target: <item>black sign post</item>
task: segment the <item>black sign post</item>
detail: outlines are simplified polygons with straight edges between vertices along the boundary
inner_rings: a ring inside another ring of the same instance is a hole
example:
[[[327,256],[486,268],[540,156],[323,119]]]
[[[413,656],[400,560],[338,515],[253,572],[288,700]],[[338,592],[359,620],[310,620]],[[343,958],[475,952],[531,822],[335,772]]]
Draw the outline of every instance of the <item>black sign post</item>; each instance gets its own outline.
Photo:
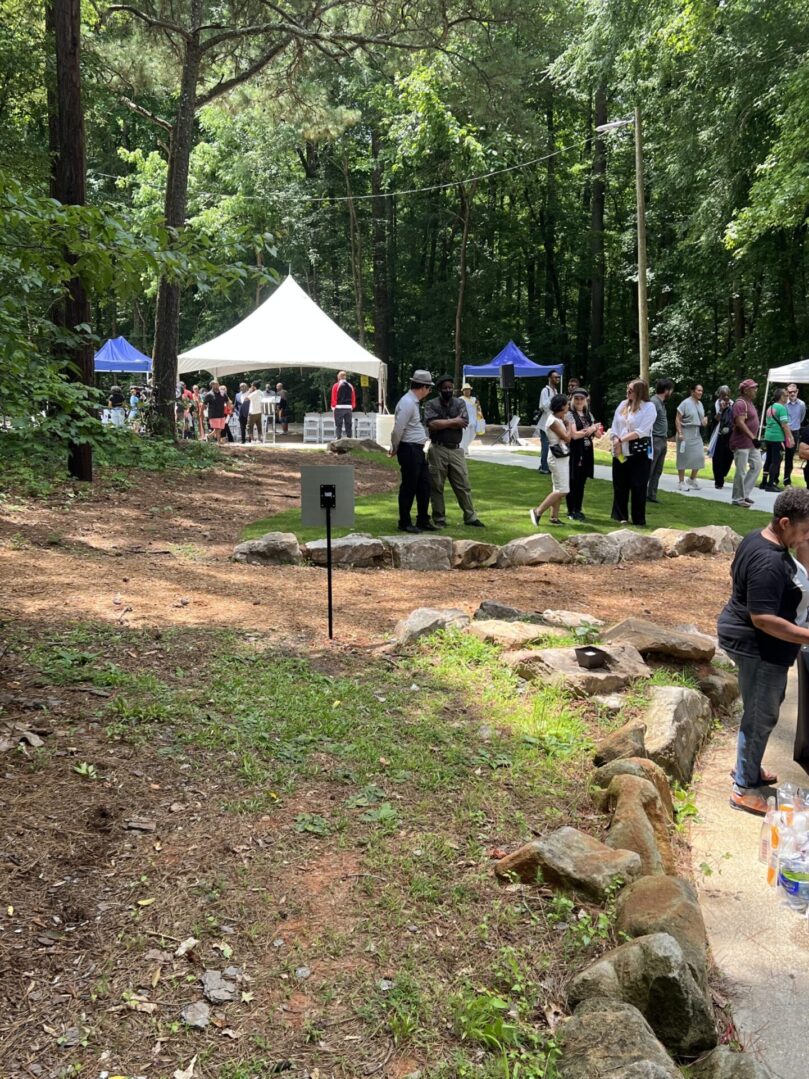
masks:
[[[336,505],[336,484],[320,484],[320,506],[325,510],[326,526],[327,579],[328,631],[329,639],[333,639],[333,606],[332,573],[331,518],[332,511]]]

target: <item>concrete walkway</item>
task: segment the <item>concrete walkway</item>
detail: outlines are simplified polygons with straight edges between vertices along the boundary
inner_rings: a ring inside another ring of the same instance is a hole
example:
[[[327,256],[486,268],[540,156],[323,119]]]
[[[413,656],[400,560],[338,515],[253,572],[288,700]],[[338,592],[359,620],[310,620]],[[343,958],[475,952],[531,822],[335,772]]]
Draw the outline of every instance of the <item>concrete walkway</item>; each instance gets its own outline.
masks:
[[[534,469],[538,469],[539,446],[536,440],[520,446],[511,447],[503,445],[482,444],[476,439],[470,447],[470,455],[472,459],[513,466]],[[661,477],[659,488],[661,492],[669,493],[681,498],[699,498],[731,505],[731,485],[727,483],[721,491],[715,488],[712,481],[699,479],[701,486],[699,490],[682,493],[677,490],[678,480],[677,476],[664,473]],[[777,494],[756,489],[752,496],[755,502],[755,509],[767,512],[771,512]],[[594,471],[596,479],[611,482],[611,468],[603,465],[595,465]],[[526,450],[536,450],[536,456],[525,454]],[[738,511],[741,517],[746,511],[739,507]]]
[[[693,874],[697,885],[714,961],[726,980],[732,1011],[744,1048],[754,1052],[775,1079],[806,1079],[809,1069],[803,1054],[809,1003],[809,922],[783,906],[774,891],[766,886],[764,867],[757,861],[761,819],[729,808],[730,771],[735,759],[735,730],[715,735],[700,762],[701,773],[695,785],[699,819],[690,829]],[[793,669],[779,722],[769,742],[765,765],[783,780],[809,788],[809,777],[791,760],[797,710],[797,675]]]

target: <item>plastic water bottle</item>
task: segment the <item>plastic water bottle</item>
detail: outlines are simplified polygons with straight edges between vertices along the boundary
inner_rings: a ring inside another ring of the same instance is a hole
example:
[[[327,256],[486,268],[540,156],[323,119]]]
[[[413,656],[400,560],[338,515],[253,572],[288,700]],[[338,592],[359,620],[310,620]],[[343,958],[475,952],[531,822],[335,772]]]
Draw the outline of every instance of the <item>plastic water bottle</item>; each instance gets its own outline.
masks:
[[[784,816],[785,822],[791,826],[795,805],[795,801],[796,789],[793,784],[787,782],[778,787],[777,794],[777,806]]]
[[[767,801],[767,812],[761,825],[759,845],[759,860],[763,865],[768,865],[772,848],[772,834],[774,821],[777,813],[774,796],[770,796]]]

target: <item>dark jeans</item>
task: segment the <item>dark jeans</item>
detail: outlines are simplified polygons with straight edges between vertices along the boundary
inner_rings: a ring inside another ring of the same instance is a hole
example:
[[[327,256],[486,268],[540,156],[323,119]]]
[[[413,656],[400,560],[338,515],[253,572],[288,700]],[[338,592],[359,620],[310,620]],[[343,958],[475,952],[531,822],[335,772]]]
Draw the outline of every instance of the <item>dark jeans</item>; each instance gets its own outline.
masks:
[[[239,416],[239,421],[241,437],[241,443],[244,444],[246,443],[247,420],[247,416],[243,417]]]
[[[791,482],[791,477],[795,455],[798,449],[800,440],[798,431],[792,430],[793,442],[793,447],[785,447],[784,460],[784,483],[785,485]]]
[[[416,525],[421,526],[429,521],[430,478],[424,445],[412,443],[400,443],[397,449],[397,459],[400,467],[401,477],[398,500],[399,510],[399,528],[412,524],[411,513],[414,498],[417,506]]]
[[[584,492],[587,479],[587,469],[582,465],[575,463],[571,459],[569,474],[569,492],[566,497],[567,514],[581,513],[582,509]]]
[[[780,708],[785,696],[789,668],[764,661],[757,657],[750,657],[728,652],[737,665],[743,710],[737,742],[737,754],[734,789],[740,792],[759,784],[762,759],[770,736],[778,721]]]
[[[653,436],[653,455],[651,463],[647,494],[648,498],[657,498],[659,481],[662,474],[667,451],[668,442],[665,436]]]
[[[540,429],[541,454],[540,461],[539,470],[544,473],[548,473],[549,471],[548,459],[549,447],[549,442],[544,427]]]
[[[336,406],[333,411],[335,426],[335,437],[339,439],[341,436],[341,428],[345,433],[345,437],[352,438],[352,410],[350,406]]]
[[[631,522],[637,526],[646,526],[646,505],[648,484],[651,462],[646,453],[627,456],[622,463],[614,456],[612,463],[612,476],[614,495],[612,518],[619,521],[630,520],[629,503],[631,498]]]
[[[779,479],[781,462],[782,458],[783,442],[773,441],[764,441],[766,451],[764,469],[764,473],[762,479],[762,486],[769,485],[777,485]]]
[[[719,435],[714,449],[712,460],[712,467],[715,485],[716,488],[722,488],[731,466],[733,463],[733,454],[730,448],[729,443],[730,433],[726,435]]]

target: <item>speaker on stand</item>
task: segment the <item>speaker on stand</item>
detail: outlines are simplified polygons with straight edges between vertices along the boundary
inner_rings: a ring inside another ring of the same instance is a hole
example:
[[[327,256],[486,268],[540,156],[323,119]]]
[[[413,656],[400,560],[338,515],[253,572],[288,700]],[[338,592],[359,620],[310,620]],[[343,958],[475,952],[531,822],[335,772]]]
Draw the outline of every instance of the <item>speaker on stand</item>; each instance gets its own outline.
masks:
[[[508,363],[500,365],[500,385],[504,392],[505,414],[506,423],[503,440],[507,445],[512,444],[519,444],[519,440],[511,430],[511,401],[510,394],[515,388],[515,368],[513,363]]]

